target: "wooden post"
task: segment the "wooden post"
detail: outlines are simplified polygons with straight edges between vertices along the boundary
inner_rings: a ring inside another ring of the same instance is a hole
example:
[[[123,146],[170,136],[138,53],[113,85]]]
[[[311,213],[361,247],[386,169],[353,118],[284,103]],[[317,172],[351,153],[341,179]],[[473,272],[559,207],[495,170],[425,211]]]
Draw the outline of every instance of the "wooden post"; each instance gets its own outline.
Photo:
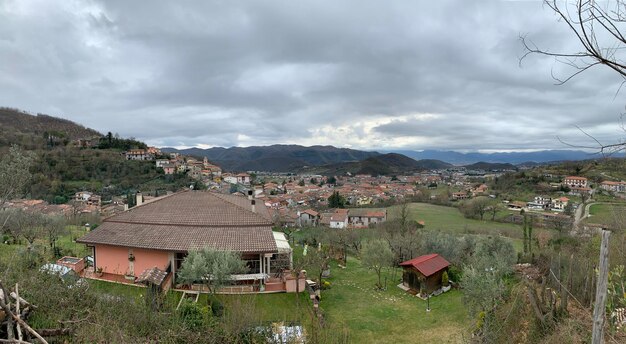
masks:
[[[602,239],[599,260],[599,275],[597,281],[597,285],[595,303],[593,315],[592,344],[600,344],[604,342],[603,337],[603,331],[605,315],[605,307],[607,295],[608,274],[609,262],[609,243],[610,231],[606,230],[602,230]]]
[[[20,317],[20,301],[18,285],[17,282],[15,286],[16,302],[16,314],[19,319]],[[17,328],[18,340],[22,341],[23,339],[23,337],[20,325],[19,326],[19,322],[16,327]]]

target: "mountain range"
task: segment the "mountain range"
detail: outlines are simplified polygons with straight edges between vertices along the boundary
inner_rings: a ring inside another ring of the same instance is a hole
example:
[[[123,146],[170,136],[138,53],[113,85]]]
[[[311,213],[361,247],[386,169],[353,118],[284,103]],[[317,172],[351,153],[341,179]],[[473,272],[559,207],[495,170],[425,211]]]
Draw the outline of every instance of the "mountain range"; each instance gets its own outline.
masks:
[[[192,148],[179,150],[172,148],[162,148],[163,152],[176,152],[186,155],[201,157],[206,157],[211,161],[217,164],[227,171],[255,171],[288,172],[296,170],[304,167],[325,165],[344,162],[356,162],[381,154],[376,152],[361,151],[344,148],[338,148],[331,146],[312,146],[308,147],[296,145],[272,145],[268,146],[236,147],[226,148],[219,147],[206,149]]]
[[[507,163],[517,165],[529,163],[541,163],[563,161],[585,160],[599,158],[599,155],[579,150],[546,150],[530,152],[506,152],[484,153],[475,152],[463,153],[454,151],[434,150],[412,151],[414,150],[392,150],[383,152],[392,152],[402,154],[417,160],[426,159],[438,159],[456,165],[463,165],[472,164],[477,162],[500,163]]]

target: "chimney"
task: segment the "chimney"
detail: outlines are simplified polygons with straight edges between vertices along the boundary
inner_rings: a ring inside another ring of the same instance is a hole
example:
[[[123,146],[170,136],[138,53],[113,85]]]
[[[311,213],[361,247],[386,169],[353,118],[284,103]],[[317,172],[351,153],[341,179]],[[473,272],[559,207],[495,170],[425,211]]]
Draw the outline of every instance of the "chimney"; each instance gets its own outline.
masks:
[[[256,212],[255,200],[253,200],[255,199],[251,200],[251,208],[253,213],[257,213]]]
[[[142,205],[143,201],[143,197],[140,191],[137,191],[136,196],[136,206],[138,206]]]
[[[124,204],[124,211],[128,211],[129,209],[129,205],[128,204]]]
[[[246,192],[248,192],[248,198],[249,200],[253,200],[253,193],[254,191],[250,189]]]

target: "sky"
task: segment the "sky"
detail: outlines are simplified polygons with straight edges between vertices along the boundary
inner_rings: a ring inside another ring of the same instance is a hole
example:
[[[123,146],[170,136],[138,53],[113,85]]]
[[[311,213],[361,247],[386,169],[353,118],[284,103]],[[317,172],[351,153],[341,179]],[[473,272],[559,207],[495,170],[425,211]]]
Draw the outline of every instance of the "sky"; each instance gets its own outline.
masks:
[[[626,103],[619,76],[603,67],[591,69],[559,87],[552,76],[567,76],[571,69],[547,56],[531,56],[519,62],[524,52],[519,35],[550,51],[579,51],[572,34],[541,1],[466,0],[410,1],[283,1],[147,1],[0,0],[0,106],[19,108],[34,113],[44,113],[69,119],[97,130],[140,139],[152,145],[182,147],[244,146],[278,144],[327,145],[372,150],[413,149],[439,149],[465,151],[508,151],[570,148],[557,139],[576,145],[593,144],[577,127],[606,143],[613,143],[626,136],[618,124]]]

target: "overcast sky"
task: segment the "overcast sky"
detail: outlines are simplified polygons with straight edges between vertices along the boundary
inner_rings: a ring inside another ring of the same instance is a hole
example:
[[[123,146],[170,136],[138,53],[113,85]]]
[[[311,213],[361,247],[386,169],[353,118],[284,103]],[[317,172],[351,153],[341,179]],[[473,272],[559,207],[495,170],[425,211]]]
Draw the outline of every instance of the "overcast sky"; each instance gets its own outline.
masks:
[[[520,68],[519,57],[524,53],[518,36],[526,35],[538,45],[556,51],[578,50],[571,34],[540,1],[418,1],[414,0],[392,1],[142,1],[0,0],[0,105],[64,117],[100,131],[135,137],[157,146],[242,146],[290,143],[307,145],[322,144],[364,149],[417,149],[490,150],[567,149],[555,138],[559,135],[572,143],[589,144],[575,126],[579,126],[608,143],[620,139],[619,116],[624,110],[624,91],[618,93],[621,78],[600,66],[559,87],[550,74],[567,75],[567,69],[550,58],[537,56],[526,59]]]

